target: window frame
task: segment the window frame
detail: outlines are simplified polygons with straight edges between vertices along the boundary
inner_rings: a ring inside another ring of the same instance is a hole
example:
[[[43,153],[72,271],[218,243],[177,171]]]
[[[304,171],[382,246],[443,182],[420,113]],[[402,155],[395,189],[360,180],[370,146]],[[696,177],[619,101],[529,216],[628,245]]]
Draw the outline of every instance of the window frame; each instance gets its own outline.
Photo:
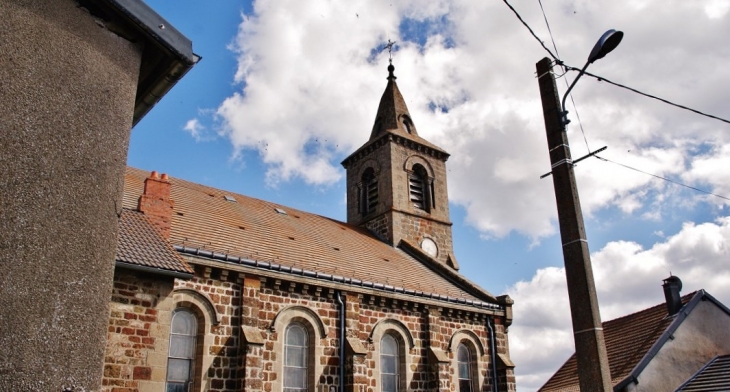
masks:
[[[457,390],[460,392],[469,392],[476,391],[474,382],[475,380],[474,376],[475,372],[474,365],[474,354],[471,348],[462,341],[457,347],[456,356],[457,369],[456,373],[457,383]],[[462,361],[461,353],[466,352],[466,362]],[[467,371],[466,377],[461,373],[464,367]],[[467,389],[461,388],[464,382],[466,383]]]
[[[308,328],[300,322],[295,321],[287,325],[284,335],[283,370],[282,390],[285,392],[291,392],[306,391],[310,390],[310,378],[311,354],[312,348],[310,344],[311,339]],[[289,378],[293,373],[293,369],[304,369],[302,377],[303,384],[296,386],[286,385]],[[298,349],[304,352],[300,353],[303,366],[294,366],[288,365],[290,357],[289,358],[290,350]],[[303,334],[304,341],[302,345],[298,345],[290,344],[289,340],[290,334],[296,329],[300,330]]]
[[[380,340],[380,350],[379,354],[380,358],[380,374],[381,392],[398,392],[401,388],[401,377],[403,373],[402,368],[403,360],[402,362],[401,348],[398,340],[392,333],[385,333]],[[392,358],[394,362],[393,373],[387,372],[384,369],[384,364],[388,358]],[[392,390],[385,389],[386,384],[385,379],[386,376],[390,376],[394,377],[394,381],[393,385],[396,389]],[[392,344],[388,351],[393,351],[393,353],[386,353],[385,344],[387,340],[389,345]]]
[[[198,356],[198,345],[200,326],[200,321],[195,312],[188,308],[184,307],[179,307],[173,311],[170,324],[170,332],[168,342],[168,347],[165,382],[165,390],[168,391],[173,384],[178,385],[183,384],[184,391],[191,391],[195,383],[196,369],[196,360]],[[177,361],[183,360],[188,361],[187,379],[181,383],[177,380],[170,380],[170,369],[171,359]],[[173,340],[177,337],[188,337],[190,345],[190,355],[186,357],[182,356],[172,356]],[[177,318],[185,313],[193,322],[192,334],[185,334],[173,332],[175,329],[175,322]]]

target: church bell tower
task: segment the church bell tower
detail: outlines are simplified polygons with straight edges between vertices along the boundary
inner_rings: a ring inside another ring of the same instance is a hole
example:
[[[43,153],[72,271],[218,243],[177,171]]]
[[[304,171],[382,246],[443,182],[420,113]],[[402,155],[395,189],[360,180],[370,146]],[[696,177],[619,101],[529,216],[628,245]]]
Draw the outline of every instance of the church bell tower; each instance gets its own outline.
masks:
[[[439,262],[458,270],[458,264],[454,256],[449,212],[445,164],[449,156],[446,151],[420,137],[397,85],[393,67],[390,63],[387,86],[381,98],[369,140],[342,162],[347,174],[347,222],[369,229],[390,245],[414,249]]]

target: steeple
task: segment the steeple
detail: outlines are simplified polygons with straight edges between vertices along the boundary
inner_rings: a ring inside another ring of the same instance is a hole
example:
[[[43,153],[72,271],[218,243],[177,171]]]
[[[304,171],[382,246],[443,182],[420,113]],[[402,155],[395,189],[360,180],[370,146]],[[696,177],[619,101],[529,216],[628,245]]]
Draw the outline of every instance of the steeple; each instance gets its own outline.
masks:
[[[376,116],[375,122],[370,137],[370,141],[376,138],[384,132],[389,132],[399,134],[403,136],[410,135],[418,136],[416,130],[405,102],[396,82],[397,77],[394,74],[395,67],[391,63],[388,67],[389,74],[387,79],[388,83],[380,101]]]
[[[393,63],[388,66],[388,82],[380,101],[369,140],[342,162],[347,172],[347,222],[369,229],[390,245],[413,249],[436,261],[458,270],[458,265],[452,253],[451,223],[449,217],[445,162],[450,157],[446,151],[420,137],[396,82]]]

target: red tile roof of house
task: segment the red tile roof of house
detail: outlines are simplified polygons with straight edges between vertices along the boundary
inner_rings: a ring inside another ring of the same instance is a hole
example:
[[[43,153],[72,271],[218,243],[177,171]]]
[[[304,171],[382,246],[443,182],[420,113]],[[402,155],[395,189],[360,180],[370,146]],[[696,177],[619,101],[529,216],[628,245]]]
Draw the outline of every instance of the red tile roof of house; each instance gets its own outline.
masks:
[[[609,321],[603,322],[604,334],[612,382],[614,386],[626,379],[667,329],[675,319],[675,317],[667,317],[667,311],[665,302],[650,308]],[[579,384],[576,357],[574,353],[553,376],[538,390],[542,392],[552,392],[556,391],[567,392],[579,391]],[[698,292],[693,292],[682,297],[682,303],[686,305]]]
[[[174,202],[169,241],[175,246],[217,253],[236,258],[261,261],[371,282],[471,301],[497,302],[493,296],[455,272],[428,265],[399,248],[391,246],[379,240],[367,230],[328,218],[269,202],[171,177],[171,197]],[[125,177],[124,208],[135,209],[149,172],[128,167]]]
[[[119,221],[120,226],[117,244],[116,259],[117,263],[125,263],[120,266],[132,268],[143,267],[151,271],[157,270],[162,273],[173,272],[184,274],[192,274],[193,270],[161,235],[157,230],[142,213],[123,208]]]

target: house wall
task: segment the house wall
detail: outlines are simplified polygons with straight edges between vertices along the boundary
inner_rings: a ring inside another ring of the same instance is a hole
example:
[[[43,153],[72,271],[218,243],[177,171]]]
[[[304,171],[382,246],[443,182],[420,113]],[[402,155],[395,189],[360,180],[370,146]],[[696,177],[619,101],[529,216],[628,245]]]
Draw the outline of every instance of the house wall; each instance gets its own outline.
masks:
[[[638,384],[633,385],[627,390],[639,392],[658,392],[667,391],[672,392],[716,355],[727,354],[730,350],[730,316],[718,307],[711,301],[706,300],[698,303],[673,335],[674,339],[668,340],[638,378]]]
[[[2,56],[0,99],[0,191],[0,266],[0,348],[0,389],[10,391],[59,391],[65,388],[90,391],[99,390],[104,357],[105,333],[112,281],[121,193],[141,57],[140,47],[111,32],[73,0],[2,0],[0,7],[0,52]]]
[[[322,391],[339,390],[339,306],[336,287],[316,286],[296,277],[286,280],[212,268],[198,265],[194,278],[188,281],[118,269],[115,278],[108,328],[108,344],[105,360],[103,392],[139,392],[164,390],[171,315],[178,306],[193,309],[199,316],[200,330],[195,390],[216,391],[281,391],[283,379],[283,340],[286,328],[292,321],[306,325],[312,344],[310,370],[311,390]],[[404,349],[403,365],[404,385],[411,391],[457,391],[454,354],[459,343],[463,342],[474,350],[477,390],[491,391],[490,353],[486,314],[453,309],[399,299],[385,294],[342,291],[341,295],[346,304],[348,349],[345,382],[347,391],[380,392],[379,345],[383,334],[390,333],[399,337]],[[496,317],[496,347],[498,352],[508,355],[507,335],[502,317]],[[514,376],[511,369],[500,369],[500,391],[515,391]]]

